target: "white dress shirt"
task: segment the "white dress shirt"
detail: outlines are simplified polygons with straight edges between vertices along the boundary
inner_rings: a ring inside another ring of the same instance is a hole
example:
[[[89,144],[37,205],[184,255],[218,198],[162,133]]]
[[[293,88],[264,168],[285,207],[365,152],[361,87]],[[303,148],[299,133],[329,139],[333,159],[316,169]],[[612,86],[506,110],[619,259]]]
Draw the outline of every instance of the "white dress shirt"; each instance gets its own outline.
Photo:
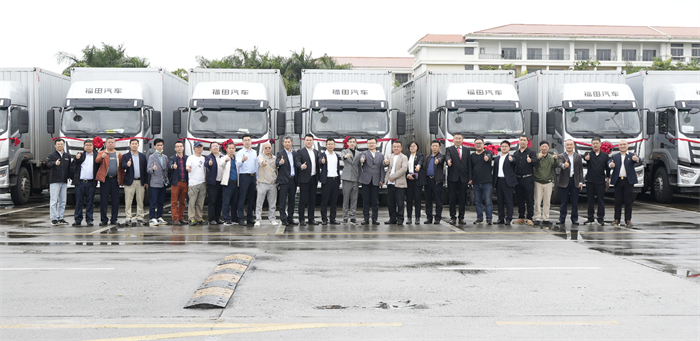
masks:
[[[389,184],[393,185],[395,183],[393,182],[395,181],[391,180],[391,176],[395,171],[397,160],[397,159],[399,155],[395,155],[394,153],[392,161],[392,168],[390,174],[390,179],[388,183]]]
[[[311,176],[317,175],[316,174],[316,166],[315,162],[316,162],[313,148],[306,148],[307,151],[311,160]]]
[[[508,154],[502,155],[504,154],[502,154],[499,159],[499,167],[498,176],[499,178],[503,178],[505,177],[503,169],[503,167],[505,160],[508,156]]]
[[[334,151],[330,153],[326,152],[326,156],[327,174],[328,177],[337,177],[338,175],[338,160],[337,156]]]

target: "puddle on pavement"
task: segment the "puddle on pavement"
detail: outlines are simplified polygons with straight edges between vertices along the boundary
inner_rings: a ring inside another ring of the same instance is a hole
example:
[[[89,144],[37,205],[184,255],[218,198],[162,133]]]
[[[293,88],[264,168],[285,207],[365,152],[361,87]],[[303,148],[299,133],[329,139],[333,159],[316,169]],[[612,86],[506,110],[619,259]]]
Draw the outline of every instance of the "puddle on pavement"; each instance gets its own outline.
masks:
[[[682,222],[664,221],[665,222],[642,223],[638,223],[634,226],[644,226],[660,228],[669,228],[692,229],[700,229],[700,224],[686,222]]]
[[[40,234],[33,233],[27,232],[23,232],[9,231],[5,233],[5,236],[9,238],[33,238],[39,236]]]
[[[444,266],[457,266],[466,265],[470,264],[468,262],[454,261],[448,261],[444,262],[426,262],[413,264],[404,266],[404,268],[432,268]]]
[[[373,308],[386,310],[393,309],[431,309],[427,304],[417,304],[415,303],[411,304],[411,300],[407,300],[405,301],[401,301],[394,303],[380,302]]]
[[[465,275],[477,275],[484,274],[487,272],[484,270],[458,270],[459,273]]]
[[[336,305],[324,305],[322,306],[318,306],[314,307],[314,309],[325,310],[334,310],[343,309],[347,309],[347,307],[346,306]]]

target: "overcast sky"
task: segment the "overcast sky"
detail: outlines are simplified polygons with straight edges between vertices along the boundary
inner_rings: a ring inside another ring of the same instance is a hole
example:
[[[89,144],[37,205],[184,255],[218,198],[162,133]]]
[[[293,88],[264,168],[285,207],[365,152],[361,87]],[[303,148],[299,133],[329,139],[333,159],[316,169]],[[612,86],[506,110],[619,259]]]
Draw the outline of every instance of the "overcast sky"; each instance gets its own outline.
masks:
[[[275,1],[256,0],[238,1],[198,1],[114,0],[110,1],[34,0],[0,0],[0,38],[0,67],[23,67],[36,66],[60,73],[66,66],[57,64],[55,54],[60,50],[80,56],[80,50],[89,44],[124,44],[129,55],[148,58],[152,66],[174,69],[195,67],[197,54],[212,59],[229,55],[237,48],[250,49],[257,45],[261,51],[269,51],[274,54],[289,55],[289,51],[305,48],[317,57],[326,53],[332,56],[408,56],[407,49],[427,33],[462,34],[512,23],[653,26],[699,26],[700,0],[694,0],[625,0],[545,1],[531,0],[501,1],[497,0],[425,1],[352,0],[298,1],[293,0]]]

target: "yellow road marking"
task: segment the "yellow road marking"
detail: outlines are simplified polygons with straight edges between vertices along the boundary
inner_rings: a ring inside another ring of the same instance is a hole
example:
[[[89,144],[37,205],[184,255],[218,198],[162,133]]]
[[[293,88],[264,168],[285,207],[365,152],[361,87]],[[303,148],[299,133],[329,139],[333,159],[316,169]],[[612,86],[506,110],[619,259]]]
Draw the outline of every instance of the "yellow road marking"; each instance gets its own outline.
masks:
[[[253,257],[248,255],[242,254],[233,254],[235,255],[231,255],[224,258],[224,262],[225,261],[233,259],[240,259],[248,261],[250,261],[254,258]]]
[[[496,321],[496,324],[501,325],[531,326],[540,325],[603,325],[620,325],[621,323],[617,321]]]

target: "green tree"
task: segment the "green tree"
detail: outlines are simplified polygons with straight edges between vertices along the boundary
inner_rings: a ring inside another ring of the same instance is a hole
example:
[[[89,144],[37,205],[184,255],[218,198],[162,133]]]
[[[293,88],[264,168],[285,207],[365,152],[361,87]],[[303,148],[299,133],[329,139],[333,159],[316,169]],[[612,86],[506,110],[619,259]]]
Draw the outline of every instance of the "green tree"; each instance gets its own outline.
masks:
[[[573,70],[579,71],[592,70],[596,67],[600,65],[600,61],[598,60],[589,59],[587,60],[580,60],[575,62],[573,68]]]
[[[179,68],[174,71],[170,72],[177,76],[181,78],[186,81],[188,81],[188,73],[185,69],[181,68]]]
[[[695,71],[700,70],[700,59],[694,58],[688,63],[680,62],[673,63],[672,58],[664,59],[658,57],[654,59],[652,64],[650,67],[636,66],[633,65],[628,61],[625,66],[625,70],[628,74],[635,73],[641,71],[647,70],[662,71]]]
[[[67,52],[57,52],[56,57],[59,64],[67,63],[69,65],[63,71],[64,75],[70,76],[70,69],[74,67],[108,67],[139,68],[148,67],[151,65],[145,57],[131,57],[126,54],[126,50],[122,44],[114,46],[108,44],[102,43],[102,48],[98,48],[93,45],[88,45],[81,51],[82,55],[80,58]]]

